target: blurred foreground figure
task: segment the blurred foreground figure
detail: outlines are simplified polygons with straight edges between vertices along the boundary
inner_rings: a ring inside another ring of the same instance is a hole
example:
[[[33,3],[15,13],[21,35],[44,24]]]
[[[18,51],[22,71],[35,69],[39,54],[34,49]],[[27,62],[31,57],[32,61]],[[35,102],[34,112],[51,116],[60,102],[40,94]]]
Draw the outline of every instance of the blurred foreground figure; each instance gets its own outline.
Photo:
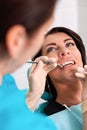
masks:
[[[56,2],[56,0],[9,0],[1,0],[0,3],[0,130],[30,130],[28,129],[35,130],[42,130],[40,129],[47,130],[54,130],[56,129],[52,122],[44,117],[40,115],[33,114],[27,107],[25,101],[26,93],[25,91],[21,91],[17,89],[14,79],[7,73],[10,73],[16,70],[30,58],[32,58],[38,51],[42,45],[44,35],[53,21],[53,15],[54,9]]]

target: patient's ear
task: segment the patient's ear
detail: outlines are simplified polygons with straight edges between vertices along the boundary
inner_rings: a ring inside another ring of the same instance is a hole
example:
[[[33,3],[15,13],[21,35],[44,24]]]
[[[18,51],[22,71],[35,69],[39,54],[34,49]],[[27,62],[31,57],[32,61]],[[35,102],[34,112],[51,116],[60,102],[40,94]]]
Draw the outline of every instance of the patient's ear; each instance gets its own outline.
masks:
[[[20,25],[16,25],[12,27],[8,30],[8,31],[6,35],[6,45],[8,49],[9,55],[14,58],[17,58],[20,54],[20,53],[25,45],[26,44],[25,40],[26,42],[26,32],[24,27]]]

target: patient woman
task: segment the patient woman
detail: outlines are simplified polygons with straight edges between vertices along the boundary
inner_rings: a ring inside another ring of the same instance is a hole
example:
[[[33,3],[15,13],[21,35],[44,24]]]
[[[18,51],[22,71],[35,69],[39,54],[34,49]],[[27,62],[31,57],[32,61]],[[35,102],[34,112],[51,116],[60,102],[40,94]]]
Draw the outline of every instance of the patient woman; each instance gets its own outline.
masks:
[[[82,116],[81,112],[85,113],[87,111],[87,107],[85,106],[85,102],[87,105],[87,99],[86,92],[85,92],[87,84],[86,78],[87,71],[86,58],[86,54],[84,45],[79,35],[73,31],[67,28],[63,27],[55,27],[48,32],[45,37],[43,46],[41,50],[36,57],[39,57],[35,60],[38,61],[38,64],[34,64],[31,68],[29,78],[29,84],[32,92],[28,92],[26,101],[28,105],[31,109],[35,109],[37,102],[41,96],[45,99],[48,100],[44,103],[40,104],[38,108],[36,108],[36,112],[41,112],[48,116],[55,122],[59,129],[60,130],[82,130]],[[45,59],[45,55],[46,56],[50,58],[54,57],[56,60],[57,64],[58,64],[56,68],[47,74],[47,69],[48,65],[44,63]],[[39,65],[41,61],[43,61],[43,66]],[[82,112],[81,111],[81,99],[83,103],[82,106]],[[45,79],[46,81],[46,85],[44,85],[45,83]],[[40,58],[39,56],[43,55]],[[37,85],[35,84],[37,81]]]

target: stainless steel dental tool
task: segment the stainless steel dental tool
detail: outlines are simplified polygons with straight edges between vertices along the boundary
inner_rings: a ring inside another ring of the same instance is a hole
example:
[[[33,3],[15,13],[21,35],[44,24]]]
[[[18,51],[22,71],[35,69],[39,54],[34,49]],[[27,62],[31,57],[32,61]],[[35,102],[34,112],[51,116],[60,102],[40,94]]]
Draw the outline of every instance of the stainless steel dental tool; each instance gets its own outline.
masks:
[[[38,64],[38,61],[27,61],[26,63]],[[48,64],[48,65],[52,63],[49,61],[43,61],[44,64]],[[63,67],[63,65],[58,63],[57,66],[62,69]]]
[[[29,61],[26,63],[38,64],[38,62],[36,61]],[[49,61],[43,61],[44,64],[51,64],[51,62]]]

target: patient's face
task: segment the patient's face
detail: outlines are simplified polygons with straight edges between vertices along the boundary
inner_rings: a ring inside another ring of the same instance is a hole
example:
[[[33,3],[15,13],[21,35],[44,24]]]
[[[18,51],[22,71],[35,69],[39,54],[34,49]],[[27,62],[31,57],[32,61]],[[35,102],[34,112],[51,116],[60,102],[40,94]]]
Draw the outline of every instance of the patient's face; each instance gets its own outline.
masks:
[[[49,57],[55,57],[59,65],[63,66],[62,68],[58,66],[57,66],[55,70],[51,71],[49,74],[51,77],[56,79],[57,81],[62,79],[71,78],[73,76],[74,76],[75,71],[77,67],[78,66],[82,67],[83,65],[80,51],[78,49],[76,46],[75,42],[74,41],[70,36],[66,34],[61,32],[62,33],[56,33],[49,35],[45,38],[44,43],[42,50],[42,55],[45,55]]]

